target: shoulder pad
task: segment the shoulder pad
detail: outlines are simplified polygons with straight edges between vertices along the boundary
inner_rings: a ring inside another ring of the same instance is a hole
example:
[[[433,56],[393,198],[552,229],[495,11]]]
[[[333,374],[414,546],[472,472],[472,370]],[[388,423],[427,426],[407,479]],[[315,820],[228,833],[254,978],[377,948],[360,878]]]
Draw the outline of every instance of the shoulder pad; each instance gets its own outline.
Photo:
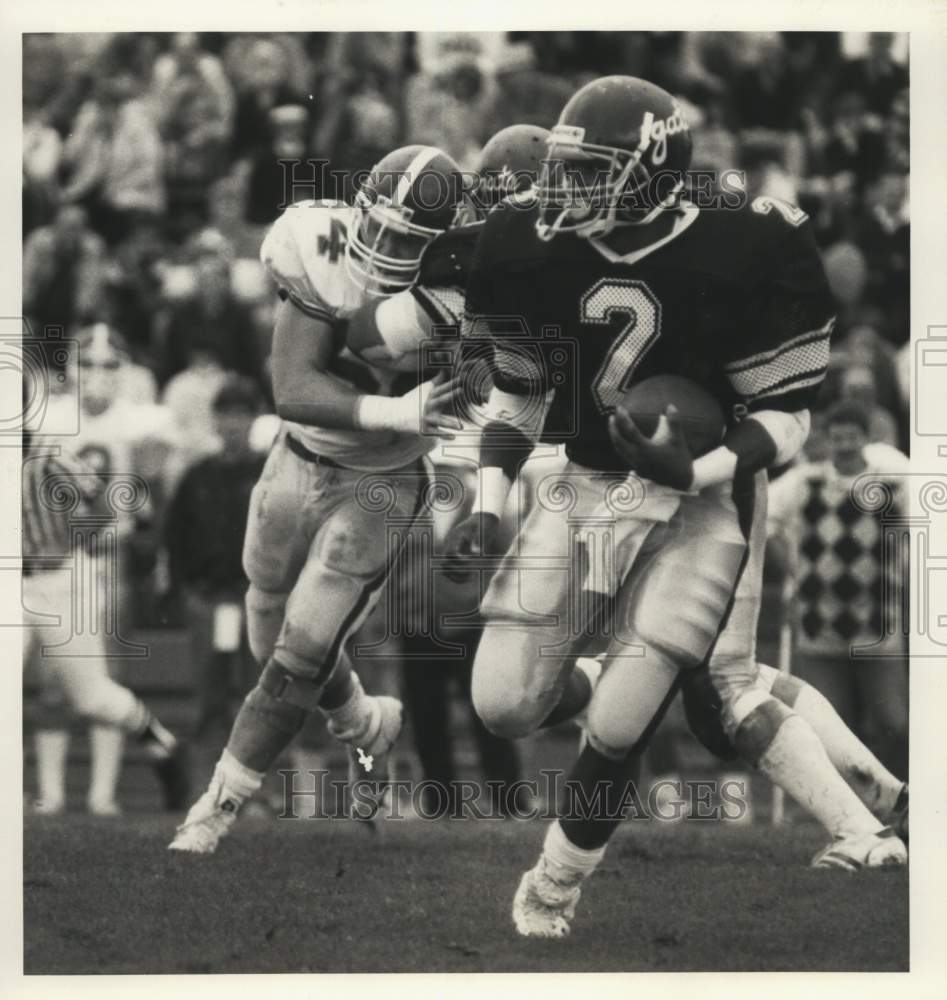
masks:
[[[277,284],[283,297],[288,298],[307,315],[329,322],[333,321],[345,298],[345,287],[338,271],[339,256],[344,249],[344,224],[340,210],[345,207],[338,203],[308,201],[291,206],[273,224],[261,246],[260,258],[265,270]],[[325,254],[319,250],[325,244]]]

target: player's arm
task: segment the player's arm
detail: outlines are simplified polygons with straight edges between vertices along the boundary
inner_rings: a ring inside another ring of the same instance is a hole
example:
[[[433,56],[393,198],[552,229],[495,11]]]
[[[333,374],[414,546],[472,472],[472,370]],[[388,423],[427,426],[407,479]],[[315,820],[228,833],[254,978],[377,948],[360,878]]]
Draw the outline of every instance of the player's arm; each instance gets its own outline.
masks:
[[[435,434],[449,437],[455,428],[452,420],[444,415],[458,392],[457,384],[435,380],[424,383],[399,398],[360,393],[332,376],[327,369],[336,349],[333,325],[326,319],[320,319],[302,310],[289,298],[279,305],[273,341],[272,356],[273,390],[277,413],[282,418],[293,422],[331,429],[389,430],[404,433]]]

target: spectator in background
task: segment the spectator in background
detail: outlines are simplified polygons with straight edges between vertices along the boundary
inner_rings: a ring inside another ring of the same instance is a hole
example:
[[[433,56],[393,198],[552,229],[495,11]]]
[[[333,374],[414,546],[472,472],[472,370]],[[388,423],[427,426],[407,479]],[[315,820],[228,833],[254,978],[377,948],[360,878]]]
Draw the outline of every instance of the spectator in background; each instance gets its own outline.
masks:
[[[182,92],[199,91],[210,99],[214,108],[213,118],[221,124],[226,132],[231,128],[234,109],[234,97],[232,87],[221,62],[218,58],[202,49],[200,37],[197,33],[176,33],[172,39],[170,51],[159,56],[155,60],[152,77],[151,93],[156,106],[159,121],[163,122],[172,116]]]
[[[220,233],[233,248],[236,259],[249,259],[258,260],[260,247],[265,231],[263,227],[248,222],[246,216],[247,189],[246,178],[236,172],[223,177],[212,186],[210,193],[210,227]]]
[[[331,169],[342,172],[341,184],[335,178],[324,193],[327,197],[351,202],[358,187],[360,172],[367,172],[382,156],[401,143],[402,132],[399,114],[392,100],[390,81],[382,68],[370,68],[365,71],[364,76],[356,78],[350,71],[333,80],[327,80],[321,96],[324,103],[324,112],[313,134],[312,149],[317,158],[330,161]],[[423,136],[413,135],[412,142],[427,141]]]
[[[909,340],[910,252],[910,235],[907,178],[902,174],[895,172],[885,172],[866,190],[865,209],[855,234],[855,239],[865,256],[867,267],[867,293],[883,310],[885,317],[883,329],[887,340],[897,347]]]
[[[857,91],[843,91],[837,96],[832,114],[832,120],[820,149],[816,150],[819,155],[822,173],[832,176],[843,173],[850,174],[855,178],[857,191],[861,192],[865,184],[876,176],[884,165],[885,151],[885,141],[880,118],[867,112],[865,98]]]
[[[857,92],[864,97],[867,110],[876,115],[883,116],[889,112],[894,98],[908,86],[908,75],[906,67],[895,62],[893,55],[894,34],[889,32],[870,32],[868,36],[868,51],[865,56],[849,61],[841,70],[839,85],[841,89]]]
[[[740,127],[788,131],[798,127],[800,106],[799,97],[793,85],[793,75],[783,40],[778,33],[759,33],[756,46],[751,49],[752,62],[745,58],[742,69],[738,70],[730,91],[733,110],[736,121]]]
[[[112,76],[101,76],[96,82],[93,97],[82,105],[64,147],[63,159],[68,171],[68,179],[62,194],[63,201],[80,203],[88,209],[91,226],[102,235],[110,245],[118,242],[144,221],[155,220],[165,207],[162,161],[163,153],[160,136],[150,105],[137,96],[138,85],[131,74],[122,72]]]
[[[867,443],[882,443],[897,447],[899,439],[897,424],[891,413],[878,405],[877,397],[878,393],[874,375],[870,368],[862,366],[852,366],[843,370],[841,381],[841,399],[859,405],[869,416],[869,423],[867,435]]]
[[[208,189],[225,168],[232,124],[234,105],[232,89],[217,58],[201,51],[198,35],[191,33],[180,33],[173,36],[172,51],[156,59],[152,85],[152,96],[165,149],[164,174],[168,195],[168,211],[173,235],[177,238],[194,231],[208,221]]]
[[[163,335],[158,358],[159,380],[162,384],[191,365],[195,355],[209,355],[222,369],[242,373],[258,381],[262,379],[262,360],[259,355],[250,306],[236,299],[231,284],[230,259],[232,251],[220,235],[208,229],[193,240],[195,291],[183,301],[172,306]]]
[[[172,414],[175,426],[181,445],[176,456],[175,479],[195,461],[215,451],[219,443],[213,421],[213,401],[217,393],[227,380],[227,374],[214,356],[204,351],[191,351],[189,365],[170,379],[164,389],[162,401]]]
[[[41,225],[47,225],[54,219],[59,198],[58,185],[58,174],[62,152],[62,142],[58,133],[48,122],[47,111],[41,106],[25,107],[23,129],[23,175],[22,216],[24,236]]]
[[[102,238],[89,229],[86,212],[80,207],[67,205],[58,209],[53,223],[33,230],[26,239],[23,250],[23,312],[38,334],[48,326],[57,326],[68,332],[75,326],[91,319],[101,304],[106,272],[106,254]]]
[[[495,66],[495,86],[492,91],[489,109],[485,112],[485,138],[510,125],[520,123],[531,124],[550,129],[557,121],[561,111],[575,90],[575,82],[544,71],[538,67],[534,52],[527,43],[517,43],[507,46],[499,52]]]
[[[313,177],[314,168],[305,162],[310,158],[308,143],[308,110],[300,105],[287,105],[274,108],[269,112],[269,125],[272,138],[270,147],[260,152],[246,164],[246,182],[245,221],[256,226],[270,225],[287,206],[297,200],[323,197],[318,170],[315,170],[315,188],[307,182]],[[302,194],[294,193],[292,186],[295,177],[303,183]]]
[[[206,738],[214,726],[227,734],[233,721],[233,709],[252,684],[255,672],[247,641],[242,604],[247,585],[241,559],[251,491],[260,476],[265,456],[250,449],[250,430],[259,411],[259,395],[254,383],[241,376],[228,376],[216,393],[212,405],[214,426],[218,440],[215,452],[196,463],[184,474],[171,501],[165,523],[165,539],[172,587],[183,594],[191,642],[193,668],[199,673],[197,737]]]
[[[162,304],[162,264],[171,251],[155,226],[149,225],[138,228],[116,248],[106,266],[104,295],[102,310],[104,317],[109,324],[121,331],[135,358],[152,364],[156,319]]]
[[[303,102],[307,97],[293,78],[286,50],[276,38],[236,38],[237,45],[230,49],[227,62],[237,90],[236,107],[231,146],[231,159],[251,158],[270,147],[272,140],[270,113],[276,107]]]
[[[790,545],[795,587],[796,650],[793,671],[821,691],[848,724],[894,774],[907,780],[908,671],[907,663],[904,554],[891,555],[883,518],[904,516],[906,499],[897,477],[910,469],[907,457],[891,447],[870,443],[870,414],[859,404],[843,400],[826,413],[828,457],[825,461],[796,465],[771,484],[769,494],[770,530]],[[870,481],[885,484],[882,495],[891,496],[883,511],[873,509]]]

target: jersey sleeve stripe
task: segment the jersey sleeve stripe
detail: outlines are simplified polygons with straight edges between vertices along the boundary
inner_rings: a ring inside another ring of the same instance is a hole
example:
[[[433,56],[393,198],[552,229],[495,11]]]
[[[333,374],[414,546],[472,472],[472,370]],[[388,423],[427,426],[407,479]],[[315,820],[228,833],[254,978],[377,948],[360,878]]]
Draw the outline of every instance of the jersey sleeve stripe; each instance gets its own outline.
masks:
[[[748,398],[748,403],[755,404],[761,400],[768,399],[815,386],[822,382],[825,372],[825,368],[804,378],[796,378],[771,387]]]
[[[724,367],[727,373],[737,372],[759,366],[767,363],[787,352],[810,343],[824,341],[828,344],[835,322],[835,317],[832,317],[823,327],[803,333],[787,341],[774,349],[731,362]]]
[[[449,288],[436,289],[421,287],[416,287],[412,290],[415,298],[435,324],[455,326],[462,322],[464,314],[464,294],[458,290]]]
[[[802,343],[795,341],[797,346],[784,350],[762,362],[749,367],[737,368],[727,366],[727,374],[732,386],[740,396],[755,398],[780,386],[804,378],[823,373],[828,365],[830,345],[829,336],[826,334],[818,338],[812,338]]]
[[[284,289],[287,298],[301,311],[308,316],[327,323],[333,323],[335,319],[334,315],[327,309],[321,306],[304,300],[297,294],[291,290]]]

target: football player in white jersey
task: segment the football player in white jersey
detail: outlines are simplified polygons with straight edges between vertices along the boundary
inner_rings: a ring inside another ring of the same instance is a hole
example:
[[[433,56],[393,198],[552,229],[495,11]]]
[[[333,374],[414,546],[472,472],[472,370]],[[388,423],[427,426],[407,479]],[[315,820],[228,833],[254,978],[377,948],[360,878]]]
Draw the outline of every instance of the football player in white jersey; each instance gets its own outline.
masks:
[[[99,599],[91,607],[97,618],[91,629],[100,645],[108,627],[117,636],[127,629],[129,547],[138,522],[153,516],[161,490],[167,459],[175,444],[171,413],[165,407],[137,399],[127,380],[136,381],[125,342],[119,333],[103,323],[95,323],[77,333],[79,384],[67,386],[65,393],[52,398],[43,426],[54,436],[58,427],[66,428],[79,412],[78,434],[65,437],[60,442],[107,482],[109,477],[140,477],[147,485],[148,497],[136,515],[114,511],[118,548],[111,556],[105,548],[89,554],[89,580],[94,581]],[[120,811],[115,798],[124,741],[122,729],[96,721],[90,728],[91,775],[86,807],[95,815],[114,815]],[[49,731],[48,738],[36,743],[40,766],[63,785],[68,730]],[[167,808],[182,809],[188,789],[178,781],[164,787]],[[98,682],[90,671],[90,686]]]
[[[387,756],[401,729],[401,703],[395,698],[367,696],[352,669],[344,646],[373,608],[401,542],[389,523],[410,523],[422,505],[428,481],[423,457],[440,436],[449,436],[456,424],[449,415],[459,387],[436,379],[418,384],[402,395],[394,395],[399,367],[417,374],[417,356],[365,360],[345,346],[346,319],[367,299],[386,299],[415,285],[426,246],[452,224],[465,198],[460,170],[451,158],[432,146],[409,146],[390,153],[374,167],[351,207],[337,202],[305,203],[290,207],[274,225],[261,246],[261,260],[281,292],[272,353],[274,398],[283,426],[252,497],[243,560],[250,584],[246,599],[249,642],[262,670],[258,684],[245,700],[206,793],[195,803],[169,847],[176,850],[210,854],[229,830],[243,802],[260,786],[263,776],[317,707],[325,714],[331,733],[348,746],[355,798],[353,814],[373,816],[387,779]]]

